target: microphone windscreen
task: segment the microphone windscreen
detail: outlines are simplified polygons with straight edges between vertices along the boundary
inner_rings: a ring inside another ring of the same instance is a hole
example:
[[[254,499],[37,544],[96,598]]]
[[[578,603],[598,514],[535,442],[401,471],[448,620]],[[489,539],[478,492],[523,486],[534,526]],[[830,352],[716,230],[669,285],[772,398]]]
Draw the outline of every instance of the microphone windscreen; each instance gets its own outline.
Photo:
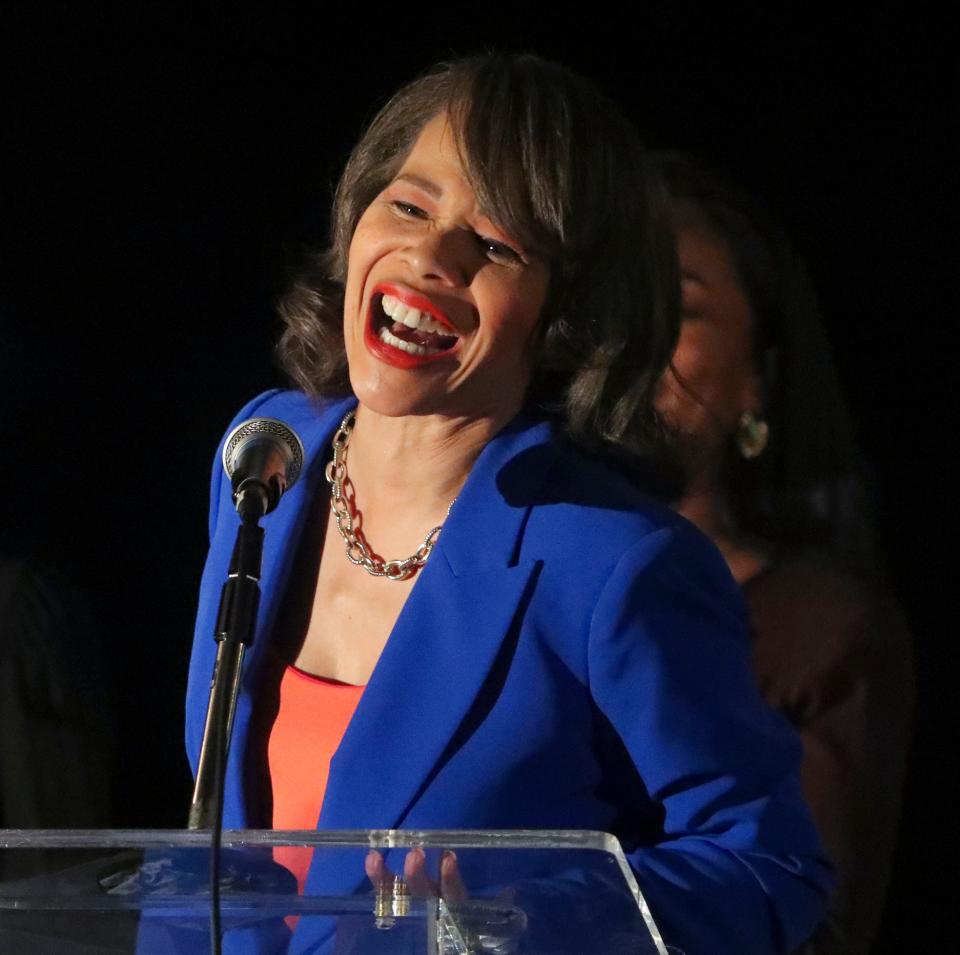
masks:
[[[278,419],[263,417],[244,421],[231,431],[224,444],[222,459],[225,472],[231,480],[235,499],[245,484],[255,482],[266,488],[269,494],[268,511],[275,507],[283,493],[295,484],[303,468],[304,452],[300,437],[287,425]]]

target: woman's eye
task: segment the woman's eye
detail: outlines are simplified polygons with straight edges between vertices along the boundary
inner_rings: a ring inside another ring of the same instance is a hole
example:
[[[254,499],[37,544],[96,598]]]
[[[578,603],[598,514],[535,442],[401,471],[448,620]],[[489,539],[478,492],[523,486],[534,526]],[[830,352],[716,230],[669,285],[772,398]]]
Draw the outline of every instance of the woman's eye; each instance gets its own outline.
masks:
[[[394,200],[391,205],[401,214],[408,217],[422,219],[427,217],[427,213],[419,207],[411,203],[400,200]]]
[[[510,264],[518,264],[522,262],[522,258],[518,252],[509,246],[501,242],[482,236],[478,235],[477,240],[478,244],[483,252],[493,261],[498,261]]]

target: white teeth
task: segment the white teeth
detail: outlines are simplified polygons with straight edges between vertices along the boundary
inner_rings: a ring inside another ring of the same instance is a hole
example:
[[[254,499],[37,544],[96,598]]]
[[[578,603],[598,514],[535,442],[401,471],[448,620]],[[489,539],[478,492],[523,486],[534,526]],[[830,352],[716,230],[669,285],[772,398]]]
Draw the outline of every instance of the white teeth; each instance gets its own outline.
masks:
[[[396,348],[417,356],[427,356],[439,353],[441,349],[423,346],[410,342],[405,341],[394,335],[385,327],[380,329],[379,336],[380,340]]]
[[[419,328],[423,331],[440,334],[449,336],[451,334],[449,329],[424,313],[420,313],[419,318]]]
[[[413,329],[417,329],[427,332],[450,336],[451,332],[448,327],[438,322],[426,313],[407,305],[392,295],[385,294],[382,299],[381,306],[385,314],[395,321],[400,322]]]

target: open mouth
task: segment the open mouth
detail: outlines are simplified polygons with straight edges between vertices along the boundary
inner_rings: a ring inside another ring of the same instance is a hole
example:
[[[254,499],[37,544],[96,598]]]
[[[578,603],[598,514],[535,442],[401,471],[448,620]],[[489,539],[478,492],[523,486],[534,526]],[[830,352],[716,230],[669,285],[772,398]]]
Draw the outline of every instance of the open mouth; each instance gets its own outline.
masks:
[[[394,295],[387,293],[377,293],[371,302],[371,331],[379,342],[418,358],[431,358],[441,356],[451,351],[457,345],[458,337],[448,325],[442,323],[427,312],[406,304]]]

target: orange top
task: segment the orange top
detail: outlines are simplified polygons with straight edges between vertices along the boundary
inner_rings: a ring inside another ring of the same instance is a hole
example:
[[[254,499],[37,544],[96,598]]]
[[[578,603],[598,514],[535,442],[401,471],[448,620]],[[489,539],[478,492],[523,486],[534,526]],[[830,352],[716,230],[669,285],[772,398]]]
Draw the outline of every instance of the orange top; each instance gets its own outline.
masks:
[[[365,688],[311,675],[291,665],[287,667],[281,682],[279,710],[268,741],[268,761],[273,794],[273,829],[316,829],[328,779],[330,762],[340,743]],[[303,847],[281,847],[274,850],[274,858],[297,877],[299,891],[302,893],[313,850]]]

